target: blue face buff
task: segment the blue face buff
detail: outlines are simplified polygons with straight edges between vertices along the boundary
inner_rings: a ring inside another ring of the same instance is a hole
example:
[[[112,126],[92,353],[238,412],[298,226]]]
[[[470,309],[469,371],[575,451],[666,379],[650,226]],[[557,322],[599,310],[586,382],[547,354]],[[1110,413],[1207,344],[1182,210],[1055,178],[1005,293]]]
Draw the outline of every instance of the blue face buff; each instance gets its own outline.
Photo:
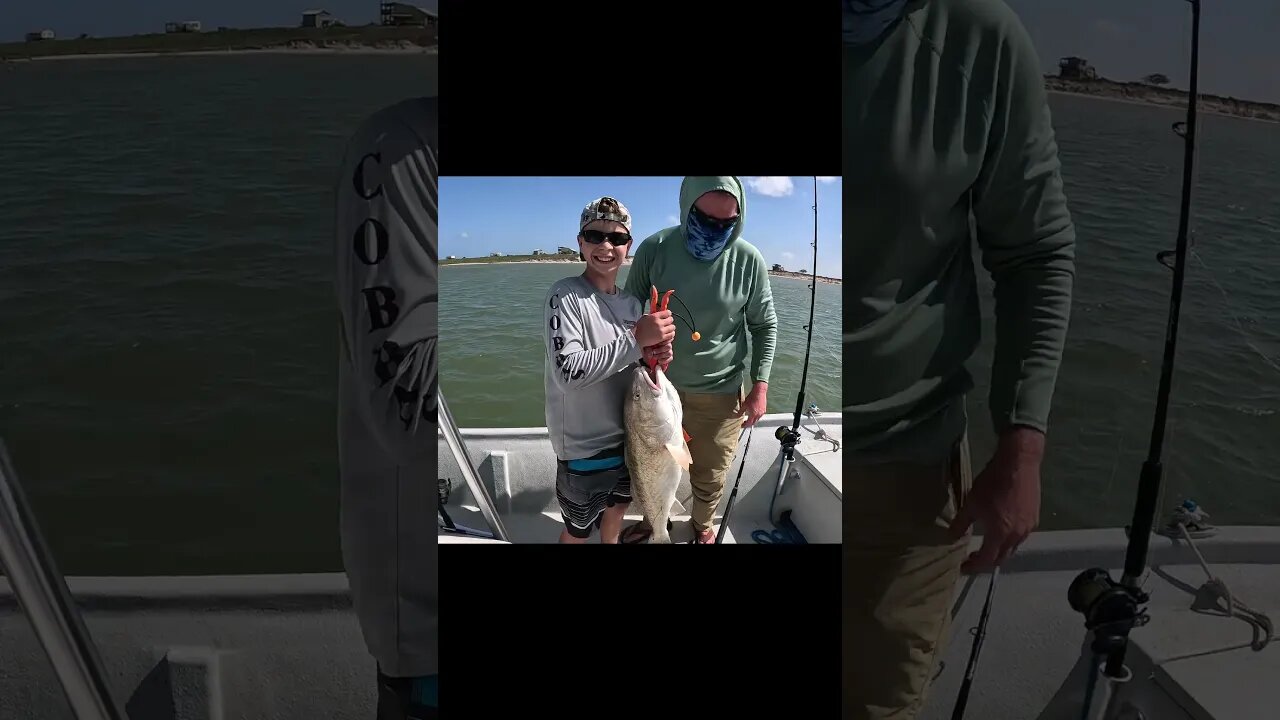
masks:
[[[887,28],[900,18],[903,13],[907,0],[843,0],[842,31],[844,44],[857,46],[867,44],[879,38]]]
[[[719,256],[733,234],[738,222],[737,218],[729,222],[714,219],[699,211],[695,206],[690,209],[686,225],[687,229],[686,246],[691,255],[702,261],[713,261]]]

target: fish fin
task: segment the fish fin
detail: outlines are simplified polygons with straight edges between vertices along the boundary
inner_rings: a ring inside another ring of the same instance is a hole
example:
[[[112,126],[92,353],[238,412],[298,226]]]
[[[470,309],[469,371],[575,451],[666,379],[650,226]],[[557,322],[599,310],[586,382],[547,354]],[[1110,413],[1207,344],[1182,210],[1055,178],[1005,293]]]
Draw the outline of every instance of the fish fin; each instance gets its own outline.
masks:
[[[665,446],[680,467],[687,470],[692,463],[692,459],[687,446],[683,441],[679,443],[670,443]]]
[[[679,500],[673,498],[670,513],[673,516],[686,514],[686,509]]]

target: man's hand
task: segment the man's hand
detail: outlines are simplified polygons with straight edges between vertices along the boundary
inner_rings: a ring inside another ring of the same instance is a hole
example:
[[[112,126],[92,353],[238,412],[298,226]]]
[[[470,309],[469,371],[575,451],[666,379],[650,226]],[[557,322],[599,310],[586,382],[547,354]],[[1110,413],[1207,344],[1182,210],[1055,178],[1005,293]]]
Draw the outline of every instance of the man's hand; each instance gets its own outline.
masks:
[[[740,415],[746,418],[743,424],[744,427],[752,427],[767,410],[767,396],[768,382],[759,381],[755,383],[741,405]]]
[[[643,348],[642,355],[645,362],[654,361],[656,365],[665,369],[669,364],[673,358],[673,348],[671,342],[660,344]]]
[[[1001,435],[996,451],[982,472],[975,478],[972,490],[951,526],[954,538],[961,538],[975,520],[982,524],[983,542],[978,551],[971,554],[962,565],[962,572],[969,574],[987,572],[1002,564],[1038,525],[1040,502],[1040,468],[1044,450],[1044,436],[1040,431],[1026,427],[1013,427]]]

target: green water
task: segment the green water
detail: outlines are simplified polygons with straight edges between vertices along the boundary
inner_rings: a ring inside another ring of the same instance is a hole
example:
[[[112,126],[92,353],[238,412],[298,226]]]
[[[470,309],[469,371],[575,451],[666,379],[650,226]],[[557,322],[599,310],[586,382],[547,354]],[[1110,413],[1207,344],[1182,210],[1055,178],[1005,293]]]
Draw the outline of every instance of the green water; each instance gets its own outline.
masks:
[[[464,427],[544,427],[543,374],[546,354],[543,342],[543,301],[548,287],[558,279],[582,273],[584,263],[456,265],[442,267],[440,298],[440,386],[459,424]],[[793,412],[801,377],[810,301],[809,284],[806,280],[770,277],[778,323],[775,357],[768,390],[768,412]],[[822,411],[838,414],[840,406],[840,284],[818,283],[805,405],[815,402]],[[619,271],[619,284],[624,284],[628,266]]]
[[[1186,114],[1178,110],[1067,96],[1050,97],[1060,148],[1065,185],[1078,236],[1073,313],[1054,403],[1043,475],[1041,528],[1121,526],[1130,523],[1139,471],[1148,451],[1165,334],[1172,272],[1156,262],[1156,253],[1175,247],[1184,143],[1169,128]],[[1219,524],[1280,524],[1280,282],[1280,203],[1280,126],[1234,118],[1201,115],[1192,224],[1194,254],[1188,264],[1169,423],[1165,443],[1165,485],[1160,510],[1165,513],[1180,497],[1195,497]],[[979,469],[993,446],[986,404],[994,321],[987,301],[983,343],[972,365],[978,385],[969,406],[975,429],[974,457]],[[989,300],[990,284],[981,273],[984,300]]]
[[[434,58],[242,56],[25,63],[6,70],[0,95],[0,217],[0,429],[64,571],[73,574],[338,570],[335,373],[337,327],[332,283],[331,194],[342,143],[363,116],[408,94],[424,93]],[[1057,96],[1051,100],[1079,242],[1075,309],[1056,399],[1044,476],[1044,527],[1083,527],[1126,523],[1148,437],[1164,331],[1169,272],[1154,261],[1155,252],[1173,247],[1182,146],[1169,130],[1174,110]],[[1191,493],[1222,523],[1280,523],[1280,369],[1262,357],[1280,358],[1280,130],[1277,125],[1203,116],[1195,215],[1197,257],[1190,266],[1167,452],[1168,497]],[[464,424],[542,425],[539,308],[543,289],[569,266],[442,267],[441,385]],[[808,301],[805,281],[774,278],[781,328],[769,410],[793,410]],[[839,408],[839,286],[820,284],[810,379],[811,399],[829,414]],[[988,316],[986,340],[974,362],[975,460],[989,451],[984,397],[992,327]]]
[[[331,200],[346,139],[365,116],[410,94],[426,94],[435,59],[427,56],[317,56],[256,55],[41,62],[10,65],[0,77],[0,147],[5,167],[0,198],[0,367],[0,430],[65,573],[231,572],[339,569],[335,419],[337,335]]]

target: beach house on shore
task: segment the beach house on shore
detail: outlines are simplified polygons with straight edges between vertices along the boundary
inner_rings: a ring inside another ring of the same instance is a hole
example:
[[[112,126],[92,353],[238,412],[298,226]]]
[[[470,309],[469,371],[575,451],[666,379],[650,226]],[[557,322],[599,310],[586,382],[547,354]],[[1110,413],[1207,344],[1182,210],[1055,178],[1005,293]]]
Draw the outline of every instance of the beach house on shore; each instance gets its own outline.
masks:
[[[1059,64],[1059,77],[1063,79],[1082,80],[1093,80],[1097,79],[1097,72],[1095,68],[1089,65],[1088,61],[1083,58],[1071,56],[1061,58]]]
[[[300,27],[307,28],[324,28],[342,24],[339,20],[326,10],[308,10],[303,12]]]
[[[172,22],[165,23],[165,33],[197,33],[201,32],[201,22],[197,20],[188,20],[190,21]]]
[[[380,7],[381,24],[385,26],[409,26],[434,27],[438,25],[438,15],[409,4],[398,2],[381,2]]]

